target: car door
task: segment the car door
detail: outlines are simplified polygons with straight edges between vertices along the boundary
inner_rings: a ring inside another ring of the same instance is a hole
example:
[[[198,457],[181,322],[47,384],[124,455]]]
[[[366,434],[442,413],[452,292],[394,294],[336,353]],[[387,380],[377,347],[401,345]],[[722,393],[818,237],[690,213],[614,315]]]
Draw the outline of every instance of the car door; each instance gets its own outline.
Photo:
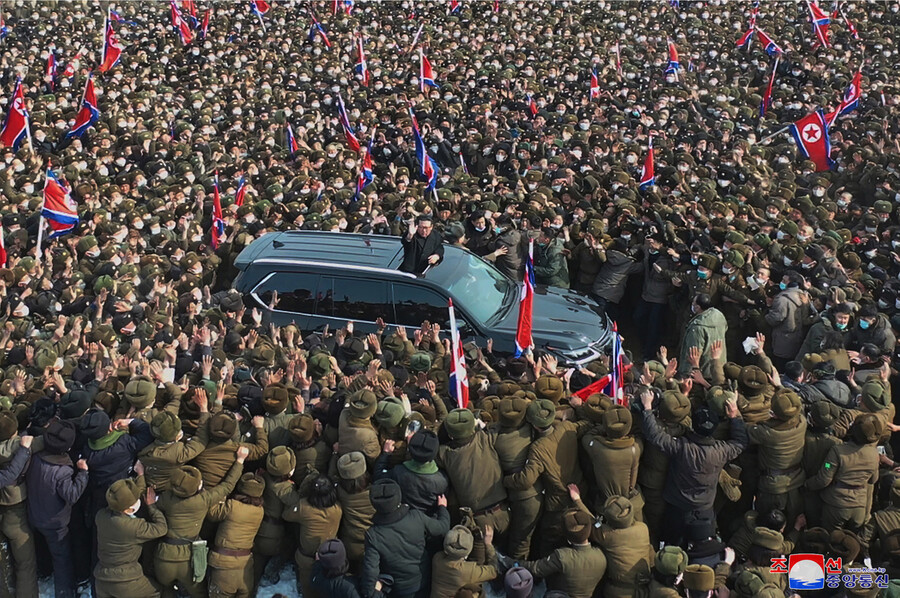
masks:
[[[294,323],[303,331],[308,327],[310,316],[315,313],[316,297],[319,275],[312,273],[277,271],[268,274],[253,288],[250,294],[252,299],[251,306],[261,310],[270,310],[271,320],[277,325],[282,326]]]
[[[392,293],[394,313],[391,323],[400,326],[405,326],[410,329],[420,328],[423,322],[438,323],[441,327],[441,337],[445,338],[449,332],[449,321],[448,298],[429,288],[405,283],[392,283]],[[460,337],[463,341],[470,340],[476,340],[478,333],[468,323],[465,314],[457,306],[456,311],[457,328],[462,332]]]
[[[385,318],[392,309],[389,297],[389,282],[382,280],[325,275],[320,276],[317,292],[316,317],[311,320],[310,328],[320,332],[327,323],[331,330],[345,326],[348,321],[354,322],[355,332],[375,332],[377,327],[375,323],[378,318]]]

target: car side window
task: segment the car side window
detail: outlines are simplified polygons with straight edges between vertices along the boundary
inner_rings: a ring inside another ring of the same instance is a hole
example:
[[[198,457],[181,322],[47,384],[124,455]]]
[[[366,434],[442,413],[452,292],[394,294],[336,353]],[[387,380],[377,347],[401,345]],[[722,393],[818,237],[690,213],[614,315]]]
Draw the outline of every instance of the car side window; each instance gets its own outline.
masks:
[[[391,308],[388,297],[388,283],[384,281],[350,279],[322,276],[318,289],[319,303],[318,314],[348,320],[374,322],[377,318],[386,316]]]
[[[393,299],[396,316],[393,323],[398,325],[418,327],[426,320],[432,323],[439,323],[443,328],[449,317],[447,298],[440,295],[432,290],[405,284],[393,284]]]
[[[267,307],[271,304],[273,291],[277,291],[277,302],[273,309],[288,312],[306,314],[315,314],[316,288],[319,276],[315,274],[288,272],[277,272],[256,288],[255,293]]]

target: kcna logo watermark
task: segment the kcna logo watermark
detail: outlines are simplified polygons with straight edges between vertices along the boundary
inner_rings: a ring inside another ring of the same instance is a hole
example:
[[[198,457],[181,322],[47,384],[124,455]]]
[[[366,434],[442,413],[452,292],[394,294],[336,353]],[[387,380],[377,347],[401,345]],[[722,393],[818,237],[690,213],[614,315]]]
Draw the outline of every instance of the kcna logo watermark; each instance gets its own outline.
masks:
[[[770,573],[786,573],[789,577],[789,589],[794,590],[815,590],[827,588],[834,589],[842,587],[849,589],[860,588],[866,589],[874,587],[888,588],[889,578],[884,568],[858,567],[849,567],[844,571],[841,558],[830,558],[826,560],[823,554],[791,554],[790,556],[771,559]]]

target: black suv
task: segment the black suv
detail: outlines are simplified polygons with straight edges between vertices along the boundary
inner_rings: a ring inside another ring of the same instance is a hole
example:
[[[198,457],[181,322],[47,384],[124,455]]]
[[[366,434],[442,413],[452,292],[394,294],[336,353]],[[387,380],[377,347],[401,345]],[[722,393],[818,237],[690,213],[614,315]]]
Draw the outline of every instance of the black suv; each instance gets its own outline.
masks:
[[[232,286],[244,295],[246,305],[269,311],[273,292],[277,290],[277,303],[271,310],[271,320],[280,326],[294,323],[305,333],[329,326],[333,330],[351,320],[359,332],[374,332],[377,317],[389,324],[418,328],[425,320],[449,328],[448,298],[452,298],[462,341],[475,340],[482,348],[489,337],[494,339],[494,351],[501,354],[514,352],[521,285],[505,276],[487,261],[459,247],[445,246],[444,260],[421,277],[397,270],[403,255],[400,237],[312,231],[290,231],[266,234],[241,251],[234,264],[240,271]],[[584,295],[563,289],[538,287],[533,304],[533,337],[536,349],[552,353],[564,363],[574,365],[594,359],[611,343],[611,325],[595,301]]]

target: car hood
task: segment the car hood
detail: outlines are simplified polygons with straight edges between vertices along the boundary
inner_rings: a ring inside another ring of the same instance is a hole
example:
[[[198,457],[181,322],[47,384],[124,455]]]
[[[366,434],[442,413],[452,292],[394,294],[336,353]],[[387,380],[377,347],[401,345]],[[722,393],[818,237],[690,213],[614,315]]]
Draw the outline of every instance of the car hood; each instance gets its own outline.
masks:
[[[610,326],[606,317],[596,302],[583,294],[559,288],[539,288],[534,291],[532,333],[536,348],[546,349],[548,347],[565,350],[582,348],[602,340],[606,341],[610,334]],[[518,307],[514,305],[505,318],[491,328],[514,335],[517,331]]]

